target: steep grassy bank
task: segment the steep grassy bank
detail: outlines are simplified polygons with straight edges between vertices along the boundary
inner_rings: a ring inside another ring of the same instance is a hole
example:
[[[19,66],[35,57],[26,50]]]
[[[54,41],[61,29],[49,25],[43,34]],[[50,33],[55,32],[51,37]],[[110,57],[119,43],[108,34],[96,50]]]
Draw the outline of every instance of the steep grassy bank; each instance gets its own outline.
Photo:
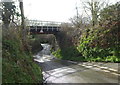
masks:
[[[34,62],[31,54],[29,48],[28,40],[26,38],[26,42],[23,43],[22,40],[20,31],[17,30],[12,28],[13,29],[3,30],[2,48],[2,80],[3,84],[6,83],[38,83],[42,82],[42,75],[40,67]]]

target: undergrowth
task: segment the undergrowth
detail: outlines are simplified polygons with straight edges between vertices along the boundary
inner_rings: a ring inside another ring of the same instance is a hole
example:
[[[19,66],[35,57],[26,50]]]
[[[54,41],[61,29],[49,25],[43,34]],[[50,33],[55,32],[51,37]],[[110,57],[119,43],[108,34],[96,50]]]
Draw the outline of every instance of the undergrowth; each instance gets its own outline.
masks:
[[[120,20],[119,13],[119,9],[120,5],[119,2],[115,4],[107,7],[101,10],[100,15],[100,17],[99,24],[97,24],[93,26],[87,26],[83,29],[82,29],[81,33],[82,34],[77,37],[79,39],[77,45],[73,47],[77,48],[75,49],[69,47],[67,48],[63,48],[58,50],[52,53],[57,57],[63,59],[73,60],[82,61],[86,61],[103,62],[120,62],[120,30],[119,25],[120,23],[119,18]]]
[[[3,33],[2,48],[2,82],[3,84],[8,83],[41,83],[42,81],[42,73],[40,67],[34,62],[31,54],[29,50],[26,50],[29,48],[26,48],[25,43],[23,43],[19,32],[18,32],[13,29],[9,29],[9,31],[3,32],[4,34]],[[12,35],[11,33],[12,31]],[[6,33],[7,32],[9,33]]]

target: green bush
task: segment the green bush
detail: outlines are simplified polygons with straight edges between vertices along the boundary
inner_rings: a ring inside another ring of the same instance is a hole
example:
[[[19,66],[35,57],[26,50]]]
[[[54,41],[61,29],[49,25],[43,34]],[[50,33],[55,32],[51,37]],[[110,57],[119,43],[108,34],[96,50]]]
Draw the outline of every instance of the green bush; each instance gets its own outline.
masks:
[[[2,53],[3,58],[1,59],[3,59],[2,70],[2,75],[3,83],[32,83],[41,82],[42,80],[42,78],[41,69],[33,62],[32,57],[31,55],[26,55],[26,53],[20,51],[19,47],[20,49],[20,47],[19,43],[15,41],[7,40],[4,39],[3,42],[3,55]]]
[[[40,68],[33,60],[32,56],[28,50],[24,50],[24,46],[22,42],[21,41],[20,35],[15,32],[17,31],[15,31],[9,36],[6,34],[4,34],[2,42],[2,82],[3,84],[8,83],[38,83],[42,82],[42,73]],[[8,34],[12,31],[10,30],[6,32],[8,32]],[[26,49],[28,48],[26,47],[25,47]]]
[[[120,11],[119,10],[120,4],[119,2],[115,4],[107,7],[101,10],[100,15],[99,21],[99,25],[92,26],[88,26],[84,29],[82,29],[82,33],[78,35],[81,37],[77,37],[79,40],[77,46],[73,47],[70,47],[64,48],[55,52],[54,53],[56,57],[63,59],[76,60],[80,61],[81,60],[85,61],[106,62],[120,62],[120,37],[119,20],[120,17],[118,16]]]
[[[61,53],[61,50],[59,49],[56,51],[55,51],[51,53],[56,57],[60,59],[62,59],[62,57],[60,53]]]
[[[32,40],[31,38],[30,42],[31,50],[32,54],[36,54],[44,48],[41,46],[40,40],[39,40],[35,38],[35,40]]]
[[[116,30],[109,29],[109,32],[108,29],[103,28],[102,29],[99,25],[97,29],[93,28],[89,29],[89,31],[85,31],[87,32],[83,34],[80,40],[80,43],[77,48],[78,50],[82,55],[83,57],[84,55],[85,60],[90,61],[103,61],[108,62],[106,61],[113,62],[120,62],[119,60],[120,46],[117,45],[116,40],[112,32],[111,34],[111,32]],[[116,29],[117,31],[117,28]]]
[[[84,61],[84,59],[81,55],[76,48],[77,47],[72,46],[67,48],[62,49],[58,49],[57,51],[51,53],[54,55],[54,56],[60,59],[69,60],[80,61]]]

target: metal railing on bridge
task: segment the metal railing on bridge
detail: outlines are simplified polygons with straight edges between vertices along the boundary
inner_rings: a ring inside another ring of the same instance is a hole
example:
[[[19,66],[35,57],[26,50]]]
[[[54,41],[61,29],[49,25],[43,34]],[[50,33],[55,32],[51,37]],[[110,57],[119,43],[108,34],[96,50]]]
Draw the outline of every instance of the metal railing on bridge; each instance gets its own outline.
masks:
[[[47,33],[47,34],[51,33],[55,33],[60,31],[61,26],[62,22],[46,21],[34,20],[28,20],[27,25],[29,28],[31,33]]]
[[[61,22],[50,21],[46,21],[34,20],[28,20],[28,26],[59,26],[63,23]]]

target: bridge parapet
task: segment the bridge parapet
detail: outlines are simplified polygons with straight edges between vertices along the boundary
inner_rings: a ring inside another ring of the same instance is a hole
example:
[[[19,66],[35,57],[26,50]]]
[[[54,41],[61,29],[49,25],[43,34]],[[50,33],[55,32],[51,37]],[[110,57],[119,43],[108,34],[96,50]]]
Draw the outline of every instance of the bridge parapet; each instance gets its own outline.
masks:
[[[34,20],[28,20],[28,26],[58,26],[61,27],[59,26],[63,23],[61,22],[50,21],[46,21]]]
[[[28,20],[28,24],[29,30],[31,34],[39,34],[37,33],[42,34],[53,34],[59,32],[61,27],[62,22],[46,21],[32,20]]]

